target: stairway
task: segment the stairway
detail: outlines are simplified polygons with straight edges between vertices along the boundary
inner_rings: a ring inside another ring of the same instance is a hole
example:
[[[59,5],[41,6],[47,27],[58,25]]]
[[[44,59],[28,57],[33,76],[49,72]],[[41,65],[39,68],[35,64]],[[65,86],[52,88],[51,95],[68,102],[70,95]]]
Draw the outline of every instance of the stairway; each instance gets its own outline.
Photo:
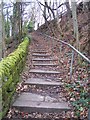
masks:
[[[37,87],[42,87],[43,91],[45,89],[47,89],[47,87],[50,87],[51,91],[50,90],[51,95],[47,93],[39,92],[41,93],[33,92],[29,92],[31,91],[26,92],[22,92],[18,97],[13,104],[13,108],[15,108],[21,111],[22,111],[30,113],[34,112],[47,113],[53,113],[55,112],[60,113],[62,111],[69,111],[72,109],[69,107],[69,103],[67,101],[63,100],[63,96],[59,96],[59,98],[58,99],[54,97],[54,93],[52,93],[52,89],[51,89],[53,86],[56,92],[56,95],[60,93],[57,92],[57,88],[59,88],[63,86],[63,83],[60,82],[60,80],[58,80],[58,75],[62,74],[61,73],[60,71],[54,70],[49,70],[48,67],[52,67],[52,68],[57,66],[59,65],[54,62],[58,60],[54,58],[53,59],[52,54],[47,54],[49,53],[45,50],[42,50],[40,47],[40,50],[36,51],[37,52],[33,51],[32,55],[32,59],[33,69],[30,69],[29,73],[31,74],[41,76],[39,77],[32,77],[28,79],[24,82],[24,85],[28,85],[31,86],[33,85]],[[50,77],[51,74],[53,77],[54,78]],[[42,76],[43,74],[43,78]]]

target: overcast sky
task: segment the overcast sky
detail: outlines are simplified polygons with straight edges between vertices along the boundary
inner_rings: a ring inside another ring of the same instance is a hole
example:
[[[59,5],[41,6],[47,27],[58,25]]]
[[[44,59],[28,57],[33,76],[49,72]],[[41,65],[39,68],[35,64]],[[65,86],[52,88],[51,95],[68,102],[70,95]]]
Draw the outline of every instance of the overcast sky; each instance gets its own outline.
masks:
[[[28,13],[23,16],[24,20],[28,20],[29,22],[30,19],[31,11],[33,4],[35,7],[35,11],[34,11],[36,14],[36,21],[35,28],[38,28],[36,27],[39,22],[40,24],[40,25],[44,23],[44,19],[43,18],[42,13],[39,6],[38,5],[37,3],[36,5],[37,1],[35,0],[22,0],[22,2],[35,2],[35,5],[34,3],[27,6],[24,13]],[[3,0],[6,4],[6,2],[9,3],[17,1],[19,2],[21,0]],[[58,0],[57,1],[58,1],[59,4],[59,1],[61,1],[62,4],[62,1],[64,2],[66,0]],[[12,8],[9,8],[9,12],[10,10],[12,15]],[[43,3],[44,3],[44,0],[38,0]],[[55,0],[51,0],[51,2],[55,1],[57,0]],[[50,0],[47,0],[49,3],[50,1]],[[43,5],[42,8],[43,10]]]
[[[40,25],[44,23],[44,18],[43,20],[42,12],[40,10],[39,6],[36,4],[36,0],[22,0],[23,3],[24,2],[35,2],[35,4],[32,4],[31,6],[31,4],[28,6],[26,7],[25,12],[26,13],[28,13],[23,16],[24,20],[27,19],[25,20],[29,20],[31,13],[31,9],[33,5],[36,6],[35,7],[35,11],[34,11],[36,14],[36,21],[35,28],[37,28],[37,24],[40,23]],[[20,2],[21,0],[3,0],[5,3],[9,3],[17,1]],[[67,0],[61,0],[57,0],[59,6],[59,2],[60,1],[60,3],[63,3]],[[56,3],[56,0],[47,0],[48,2],[52,1],[51,2],[55,1]],[[44,0],[37,0],[39,1],[43,3],[44,3]],[[61,13],[62,9],[62,8],[60,8],[59,10]],[[79,1],[79,2],[83,0],[77,0],[75,1]],[[11,11],[12,11],[12,8],[8,9]],[[63,5],[63,9],[67,9],[64,7]],[[69,4],[71,1],[72,0],[69,0]],[[0,1],[1,1],[2,0],[0,0]],[[73,0],[73,1],[74,1],[75,0]],[[42,6],[42,8],[43,8],[43,7]],[[12,13],[11,12],[11,14],[12,14]]]
[[[8,2],[6,3],[10,2],[21,1],[21,0],[3,0],[4,2]],[[35,0],[22,0],[24,2],[37,1]],[[82,1],[82,0],[71,0],[74,1],[74,2],[77,1]],[[65,2],[65,0],[56,0],[59,1]],[[38,0],[43,3],[44,0]],[[86,2],[90,1],[90,0],[83,0],[83,1],[88,1]],[[50,0],[49,0],[46,1],[50,2]],[[55,0],[51,0],[52,1],[57,1]],[[69,0],[70,3],[72,1],[70,0]],[[0,0],[1,2],[2,0]]]

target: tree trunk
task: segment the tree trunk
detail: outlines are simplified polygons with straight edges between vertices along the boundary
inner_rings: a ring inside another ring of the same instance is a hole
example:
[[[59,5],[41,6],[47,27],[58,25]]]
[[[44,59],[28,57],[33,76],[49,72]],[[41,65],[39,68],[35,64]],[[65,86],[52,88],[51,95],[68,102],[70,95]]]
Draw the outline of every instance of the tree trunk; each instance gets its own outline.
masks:
[[[21,1],[21,16],[20,14],[21,18],[21,39],[22,37],[22,22],[23,24],[22,15],[22,0]]]
[[[2,2],[0,5],[0,61],[2,58]],[[0,106],[1,106],[1,105],[0,104]]]
[[[45,25],[47,21],[46,12],[46,6],[44,6],[43,17],[44,15]],[[45,4],[45,1],[44,2]]]
[[[6,52],[5,39],[5,19],[3,13],[3,1],[2,4],[2,56],[3,58],[6,57]]]
[[[76,11],[76,2],[74,2],[73,0],[71,1],[72,11],[73,23],[74,32],[74,36],[76,39],[76,46],[79,51],[80,51],[80,46],[79,39],[78,26],[77,18]]]
[[[66,0],[65,5],[66,5],[67,13],[68,18],[72,17],[71,16],[71,11],[69,3],[69,0]]]
[[[21,23],[20,25],[21,21],[21,15],[20,6],[20,2],[17,2],[17,15],[18,19],[17,17],[18,27],[18,40],[19,44],[21,40]]]

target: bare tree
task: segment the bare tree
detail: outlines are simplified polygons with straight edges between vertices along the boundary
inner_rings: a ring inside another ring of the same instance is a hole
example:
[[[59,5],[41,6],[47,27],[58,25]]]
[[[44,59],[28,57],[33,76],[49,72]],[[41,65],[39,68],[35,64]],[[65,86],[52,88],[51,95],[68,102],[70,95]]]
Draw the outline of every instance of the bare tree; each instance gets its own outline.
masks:
[[[5,39],[5,19],[3,13],[3,8],[4,4],[2,0],[2,57],[4,58],[6,56],[6,52]]]
[[[69,0],[66,0],[65,4],[67,11],[68,18],[69,17],[71,17],[71,11],[69,3]]]
[[[2,57],[2,2],[0,5],[0,61]]]
[[[54,20],[56,18],[55,15],[55,11],[63,5],[65,5],[63,3],[61,4],[56,8],[54,8],[55,4],[54,6],[55,2],[53,0],[53,5],[50,4],[52,3],[48,4],[47,0],[44,0],[44,4],[43,4],[37,0],[37,2],[38,2],[40,6],[41,4],[44,8],[44,11],[42,10],[44,14],[44,18],[47,19],[45,21],[50,17],[52,16],[49,14],[52,14]],[[48,13],[46,15],[46,9]]]
[[[47,22],[47,18],[46,15],[47,17],[46,12],[46,6],[44,6],[43,16],[45,20],[45,24]],[[45,2],[45,1],[44,0],[44,2]]]
[[[18,42],[20,43],[22,32],[22,2],[15,1],[17,2],[15,3],[13,3],[13,15],[11,16],[12,28],[12,35],[15,40],[16,36],[18,36]]]
[[[2,1],[0,4],[0,61],[2,58]],[[2,88],[0,87],[0,98],[1,96],[0,100],[1,98],[0,103],[0,113],[2,113]],[[2,85],[2,79],[0,78],[1,79],[0,86],[3,86]],[[2,119],[2,116],[0,114],[0,120]]]
[[[76,10],[76,2],[72,0],[71,2],[72,10],[73,23],[74,32],[74,36],[76,40],[77,45],[76,45],[78,50],[80,50],[79,35],[78,31],[78,27],[77,17]]]
[[[62,30],[60,25],[60,21],[61,17],[59,16],[58,9],[56,11],[56,24],[57,30],[60,34],[60,38],[61,40],[63,35],[62,34]],[[58,7],[57,0],[56,2],[56,7]]]

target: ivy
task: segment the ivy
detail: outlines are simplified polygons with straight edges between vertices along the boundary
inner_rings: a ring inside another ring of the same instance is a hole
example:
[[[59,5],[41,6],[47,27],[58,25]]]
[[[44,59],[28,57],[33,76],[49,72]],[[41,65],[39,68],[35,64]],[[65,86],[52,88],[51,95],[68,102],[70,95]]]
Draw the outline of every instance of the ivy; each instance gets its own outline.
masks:
[[[90,106],[89,105],[90,101],[89,94],[87,90],[87,88],[85,88],[83,84],[82,85],[82,81],[81,83],[80,80],[75,81],[77,82],[71,83],[66,84],[68,83],[65,84],[65,85],[70,97],[72,106],[73,106],[75,113],[75,115],[79,118],[83,112],[83,111],[87,110]],[[86,79],[83,79],[84,84],[86,81]]]

